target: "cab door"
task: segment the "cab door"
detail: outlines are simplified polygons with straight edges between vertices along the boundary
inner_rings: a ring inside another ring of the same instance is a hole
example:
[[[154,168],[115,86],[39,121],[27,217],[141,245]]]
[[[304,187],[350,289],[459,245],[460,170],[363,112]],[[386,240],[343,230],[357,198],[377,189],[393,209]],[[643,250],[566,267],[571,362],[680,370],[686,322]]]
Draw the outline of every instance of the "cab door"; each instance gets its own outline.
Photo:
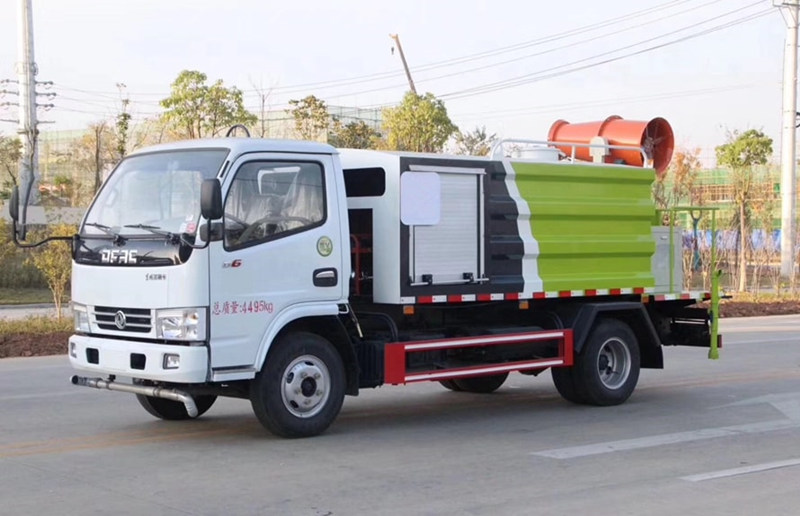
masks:
[[[343,284],[347,279],[343,266],[345,256],[338,200],[341,178],[336,177],[333,157],[329,155],[264,153],[246,155],[234,163],[223,184],[224,200],[223,239],[210,245],[210,313],[211,361],[213,372],[232,372],[257,368],[256,359],[261,344],[276,320],[288,321],[300,315],[328,314],[345,295]]]

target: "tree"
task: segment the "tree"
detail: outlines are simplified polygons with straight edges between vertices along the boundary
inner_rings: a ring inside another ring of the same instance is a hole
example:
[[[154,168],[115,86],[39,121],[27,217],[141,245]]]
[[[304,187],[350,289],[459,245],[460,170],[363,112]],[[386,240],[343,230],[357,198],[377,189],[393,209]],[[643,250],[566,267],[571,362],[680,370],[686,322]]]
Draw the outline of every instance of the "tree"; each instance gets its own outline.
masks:
[[[126,87],[124,83],[117,83],[117,87],[120,92],[120,109],[115,118],[115,135],[116,143],[115,148],[117,155],[117,160],[121,160],[126,154],[130,128],[131,115],[128,111],[128,107],[130,103],[130,99],[123,93]]]
[[[118,160],[119,142],[115,137],[114,130],[108,121],[100,120],[89,125],[84,135],[70,146],[69,153],[66,158],[74,168],[93,178],[92,184],[84,186],[92,190],[87,195],[90,199],[99,188],[103,179],[103,174]],[[78,204],[82,204],[89,199],[74,199]],[[79,189],[75,189],[76,194]]]
[[[330,116],[325,101],[319,99],[313,95],[309,95],[302,99],[298,100],[290,100],[289,105],[293,107],[286,112],[294,118],[295,132],[304,140],[316,140],[320,139],[320,133],[328,129],[330,122]]]
[[[116,132],[115,136],[116,142],[115,148],[118,160],[121,160],[127,154],[127,146],[130,126],[131,114],[127,112],[127,107],[130,100],[126,99],[123,102],[123,108],[117,115],[115,121],[115,126]]]
[[[432,93],[427,93],[423,96],[408,91],[398,107],[383,109],[383,125],[386,135],[386,144],[389,149],[422,152],[440,152],[447,141],[458,129],[449,118],[445,105],[441,100],[435,98]]]
[[[728,142],[715,148],[718,165],[730,168],[734,202],[736,206],[740,240],[739,253],[739,291],[745,290],[746,284],[746,254],[749,229],[750,203],[753,196],[754,183],[753,176],[753,167],[757,165],[765,165],[772,154],[772,140],[760,131],[752,129],[741,133],[735,131],[728,133]]]
[[[72,260],[68,241],[54,241],[32,252],[30,260],[42,273],[53,296],[58,320],[61,320],[61,308],[71,276]],[[72,225],[61,223],[49,227],[49,236],[70,236],[75,234],[77,228]],[[39,235],[38,238],[44,235]]]
[[[251,125],[257,121],[256,117],[244,108],[242,91],[235,87],[226,88],[220,79],[210,86],[206,84],[207,76],[202,72],[191,70],[183,70],[171,85],[171,95],[159,102],[166,111],[161,115],[165,121],[173,125],[182,133],[182,137],[193,139],[213,136],[221,129],[237,124]]]
[[[380,138],[380,133],[362,120],[354,121],[347,124],[343,125],[340,120],[335,119],[327,142],[336,147],[344,148],[363,149],[374,148],[377,140]]]
[[[269,98],[272,91],[272,87],[268,88],[264,88],[263,81],[257,85],[251,78],[250,84],[253,90],[255,91],[259,98],[259,109],[257,117],[257,125],[254,134],[261,138],[265,138],[269,136],[269,120],[268,116],[269,110]]]
[[[477,156],[484,156],[488,155],[492,145],[496,138],[496,134],[487,135],[485,126],[477,127],[472,131],[464,133],[460,131],[455,133],[456,154],[472,155]]]
[[[0,198],[7,199],[10,197],[11,189],[18,184],[19,161],[21,157],[22,147],[19,139],[0,135],[0,175],[2,179],[0,183]]]
[[[146,118],[139,123],[138,122],[136,134],[138,137],[138,141],[134,146],[150,145],[154,145],[178,140],[184,138],[182,129],[178,129],[175,125],[170,123],[161,116]]]
[[[693,205],[700,204],[699,193],[694,188],[698,174],[702,167],[699,157],[701,149],[697,148],[690,150],[684,149],[680,149],[675,152],[672,158],[668,171],[672,178],[672,190],[671,194],[674,205],[685,204]]]
[[[697,205],[701,204],[700,194],[694,187],[699,172],[702,167],[699,157],[700,148],[693,149],[679,149],[675,151],[669,166],[663,173],[657,174],[653,186],[653,197],[657,209],[665,209],[685,204],[692,205]]]

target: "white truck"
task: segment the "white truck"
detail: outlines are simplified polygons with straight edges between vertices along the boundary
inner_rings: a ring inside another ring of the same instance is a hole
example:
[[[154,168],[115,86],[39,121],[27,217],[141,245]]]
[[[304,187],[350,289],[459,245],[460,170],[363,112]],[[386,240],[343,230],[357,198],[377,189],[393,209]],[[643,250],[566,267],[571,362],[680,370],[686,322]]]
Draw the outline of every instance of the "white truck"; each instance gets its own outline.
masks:
[[[69,361],[81,373],[70,380],[76,385],[133,393],[148,413],[166,420],[194,419],[208,410],[219,395],[249,399],[257,418],[270,432],[287,437],[313,436],[326,430],[340,411],[345,396],[385,384],[437,381],[452,391],[490,393],[501,386],[511,371],[533,376],[551,367],[556,389],[571,403],[617,405],[632,395],[641,367],[663,368],[662,345],[709,346],[714,356],[719,342],[713,312],[690,306],[716,293],[680,290],[680,238],[669,247],[649,195],[654,169],[615,163],[579,163],[558,153],[538,152],[534,158],[452,156],[341,149],[315,142],[222,138],[179,142],[142,149],[123,159],[104,182],[72,238],[72,305],[76,333],[68,341]],[[14,241],[20,241],[25,229],[16,224],[20,201],[13,195]]]

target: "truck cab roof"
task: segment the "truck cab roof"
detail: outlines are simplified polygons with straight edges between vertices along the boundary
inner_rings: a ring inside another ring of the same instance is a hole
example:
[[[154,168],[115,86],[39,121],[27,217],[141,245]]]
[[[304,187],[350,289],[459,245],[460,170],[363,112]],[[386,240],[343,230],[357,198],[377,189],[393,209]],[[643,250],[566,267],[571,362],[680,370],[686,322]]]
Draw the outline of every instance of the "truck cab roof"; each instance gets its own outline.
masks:
[[[318,154],[335,154],[339,152],[333,147],[324,143],[284,139],[271,139],[226,137],[228,138],[214,138],[186,140],[150,146],[134,151],[131,155],[168,151],[192,149],[229,149],[233,158],[246,153],[262,152],[280,152]]]

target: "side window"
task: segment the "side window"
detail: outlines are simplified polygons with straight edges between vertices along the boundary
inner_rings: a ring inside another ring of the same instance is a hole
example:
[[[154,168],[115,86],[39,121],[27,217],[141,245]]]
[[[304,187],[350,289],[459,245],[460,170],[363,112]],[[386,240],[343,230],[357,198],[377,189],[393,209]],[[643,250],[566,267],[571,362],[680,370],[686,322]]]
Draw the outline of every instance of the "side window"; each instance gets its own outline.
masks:
[[[270,162],[260,161],[244,163],[237,171],[225,202],[224,227],[224,245],[229,249],[244,247],[296,233],[321,225],[325,219],[325,194],[323,169],[320,163],[312,162]]]

